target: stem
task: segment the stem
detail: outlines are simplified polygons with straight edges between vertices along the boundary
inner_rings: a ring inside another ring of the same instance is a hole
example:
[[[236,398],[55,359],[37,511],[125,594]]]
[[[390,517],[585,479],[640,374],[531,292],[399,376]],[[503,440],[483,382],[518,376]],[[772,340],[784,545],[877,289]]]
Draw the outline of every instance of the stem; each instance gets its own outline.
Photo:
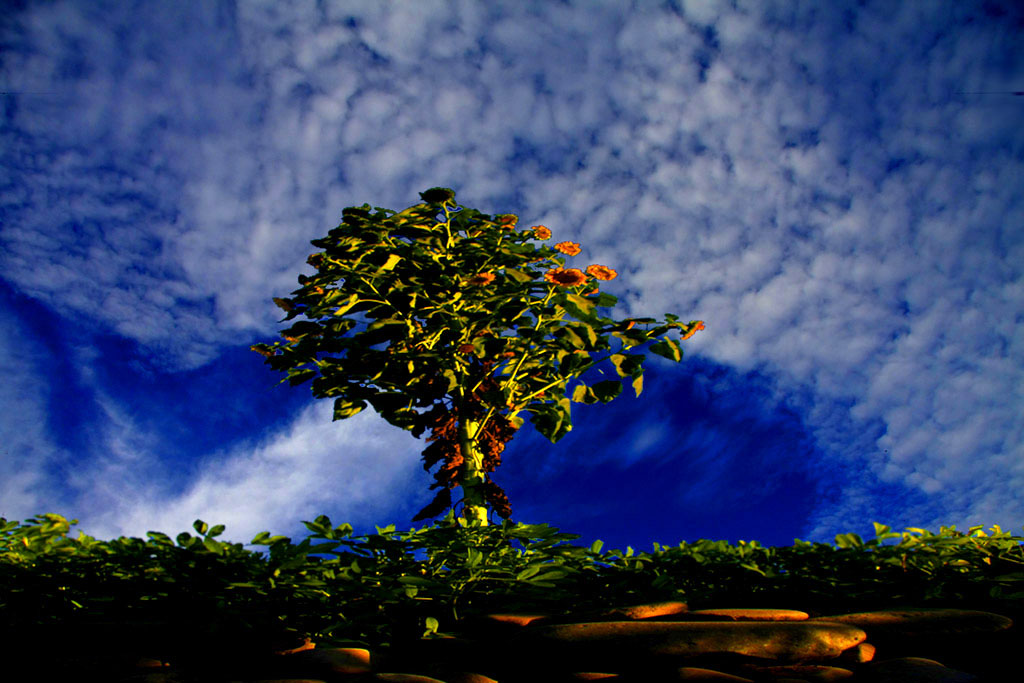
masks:
[[[463,489],[464,494],[463,503],[463,515],[469,526],[488,526],[486,502],[483,490],[485,475],[483,468],[483,456],[478,447],[476,439],[481,429],[481,423],[476,420],[459,418],[459,434],[460,448],[463,459],[463,463],[459,473],[459,484]]]

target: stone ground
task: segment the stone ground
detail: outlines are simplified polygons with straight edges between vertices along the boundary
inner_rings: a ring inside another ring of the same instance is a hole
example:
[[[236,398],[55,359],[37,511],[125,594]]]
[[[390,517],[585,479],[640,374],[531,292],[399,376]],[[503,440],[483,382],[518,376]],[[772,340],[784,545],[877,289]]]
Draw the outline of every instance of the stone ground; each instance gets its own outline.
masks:
[[[45,681],[98,680],[130,683],[190,683],[194,681],[262,683],[356,683],[362,681],[390,681],[394,683],[533,683],[605,680],[618,683],[676,681],[910,683],[1016,683],[1021,680],[1019,658],[1024,646],[1019,614],[1009,616],[981,610],[909,607],[840,614],[785,609],[733,608],[689,610],[684,602],[666,602],[624,607],[600,613],[559,616],[539,614],[494,614],[463,624],[456,637],[426,639],[380,650],[320,647],[308,641],[268,649],[265,654],[231,654],[216,643],[196,643],[193,661],[171,664],[138,647],[119,648],[117,642],[57,658],[51,652],[49,661],[30,658],[29,676],[7,680]],[[10,673],[18,645],[5,641],[6,671]]]

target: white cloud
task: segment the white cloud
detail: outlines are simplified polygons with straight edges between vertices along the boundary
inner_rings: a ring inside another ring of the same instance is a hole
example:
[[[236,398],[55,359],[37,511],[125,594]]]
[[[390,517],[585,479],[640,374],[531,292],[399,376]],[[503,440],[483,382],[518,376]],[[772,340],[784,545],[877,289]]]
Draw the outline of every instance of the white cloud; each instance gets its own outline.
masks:
[[[190,529],[194,519],[227,526],[224,539],[246,543],[263,529],[276,533],[307,533],[298,523],[326,513],[335,521],[367,525],[397,513],[396,523],[407,522],[403,505],[410,495],[419,503],[425,478],[419,457],[423,445],[409,434],[385,423],[370,411],[341,422],[331,423],[330,406],[314,405],[302,411],[287,429],[266,436],[263,442],[202,458],[183,490],[162,487],[160,454],[152,451],[138,433],[116,413],[106,450],[110,455],[93,460],[74,475],[75,486],[82,492],[73,509],[83,531],[98,538],[113,538],[122,535],[142,537],[151,529],[173,535]]]
[[[59,490],[49,478],[47,471],[61,460],[62,451],[50,438],[48,427],[48,408],[50,397],[41,367],[48,359],[29,342],[31,336],[9,312],[0,308],[0,372],[4,379],[4,391],[0,393],[0,498],[0,517],[16,520],[51,511],[48,507]]]

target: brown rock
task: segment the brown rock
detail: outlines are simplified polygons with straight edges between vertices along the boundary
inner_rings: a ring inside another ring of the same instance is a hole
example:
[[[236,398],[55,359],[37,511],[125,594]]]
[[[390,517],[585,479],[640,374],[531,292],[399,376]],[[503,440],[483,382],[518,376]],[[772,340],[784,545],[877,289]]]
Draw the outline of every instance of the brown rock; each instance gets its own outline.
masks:
[[[485,620],[503,625],[508,624],[518,626],[526,626],[532,623],[548,619],[548,615],[538,614],[491,614],[484,617]]]
[[[280,655],[296,654],[295,653],[316,648],[315,647],[315,643],[310,640],[307,636],[303,641],[303,642],[292,647],[276,650],[273,654]]]
[[[415,674],[399,673],[378,673],[373,678],[374,680],[387,681],[391,683],[446,683],[436,678]]]
[[[677,680],[684,681],[699,681],[731,683],[752,683],[751,679],[709,669],[696,667],[680,667],[677,671],[678,676]]]
[[[750,667],[751,672],[763,677],[768,676],[774,681],[789,679],[811,682],[830,683],[849,680],[854,677],[854,672],[843,668],[820,665],[785,665],[783,666],[764,666]]]
[[[857,679],[869,683],[971,683],[978,680],[974,675],[948,668],[939,662],[929,659],[913,657],[891,659],[867,664],[861,669]]]
[[[617,619],[638,620],[674,615],[686,612],[688,608],[687,603],[676,601],[649,603],[614,609],[601,615]]]
[[[359,648],[325,648],[303,650],[293,654],[283,655],[278,658],[281,667],[295,672],[301,676],[308,675],[314,677],[324,674],[356,674],[367,673],[371,671],[369,650]]]
[[[721,620],[726,621],[801,621],[806,620],[810,617],[806,612],[785,609],[743,608],[718,608],[697,610],[685,613],[687,618],[694,618],[711,621]]]
[[[875,657],[876,647],[872,644],[867,642],[863,642],[846,651],[840,656],[840,660],[845,663],[858,664],[869,662]]]
[[[802,622],[620,622],[583,623],[547,626],[524,632],[517,640],[534,644],[550,656],[563,660],[571,667],[582,661],[601,664],[614,663],[613,670],[628,667],[631,662],[644,661],[652,657],[697,657],[707,655],[727,654],[786,661],[800,661],[832,658],[865,640],[866,634],[861,629],[845,624]]]
[[[445,674],[444,678],[447,683],[498,683],[496,680],[481,674],[468,672],[456,672],[458,673]]]
[[[811,621],[850,624],[863,629],[871,634],[932,637],[955,636],[959,637],[980,634],[991,634],[1011,627],[1013,623],[1010,618],[987,612],[970,610],[923,608],[904,609],[854,613],[819,617]]]

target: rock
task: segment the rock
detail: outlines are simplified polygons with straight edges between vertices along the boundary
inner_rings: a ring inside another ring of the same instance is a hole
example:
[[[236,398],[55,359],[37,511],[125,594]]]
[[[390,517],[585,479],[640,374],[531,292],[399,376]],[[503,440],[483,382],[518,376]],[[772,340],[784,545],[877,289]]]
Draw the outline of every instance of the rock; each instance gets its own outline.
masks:
[[[687,603],[676,601],[649,603],[619,608],[604,613],[601,615],[612,619],[639,620],[676,615],[687,612]]]
[[[751,679],[746,678],[705,668],[693,667],[680,667],[677,671],[678,676],[677,680],[684,681],[695,681],[745,683],[752,683]]]
[[[830,683],[851,680],[854,676],[854,671],[838,667],[819,665],[783,665],[781,666],[749,666],[751,673],[756,674],[763,678],[767,676],[773,681],[790,679],[818,683]]]
[[[875,655],[876,649],[873,644],[866,642],[862,642],[856,646],[842,653],[839,659],[844,663],[853,664],[859,664],[871,661]]]
[[[537,614],[491,614],[485,616],[483,620],[503,625],[526,626],[530,624],[548,619],[549,615]]]
[[[288,670],[300,676],[316,677],[321,675],[342,674],[362,674],[371,672],[370,654],[368,650],[360,648],[325,648],[304,650],[288,655],[283,655],[277,658],[280,670]]]
[[[615,665],[608,667],[614,670],[628,670],[631,664],[656,658],[682,658],[726,654],[785,661],[801,661],[832,658],[864,641],[867,635],[861,629],[845,624],[802,622],[620,622],[598,622],[545,626],[525,631],[517,637],[516,651],[534,651],[538,657],[548,656],[560,659],[570,667],[582,662]]]
[[[498,683],[496,680],[478,673],[462,672],[447,674],[443,677],[447,683]]]
[[[747,609],[727,608],[725,609],[704,609],[687,612],[685,617],[703,621],[803,621],[808,619],[809,615],[802,611],[782,609]]]
[[[870,683],[969,683],[979,680],[974,675],[946,667],[939,662],[929,659],[914,657],[904,657],[875,662],[865,665],[857,679]]]
[[[1007,617],[987,612],[970,610],[914,608],[854,613],[819,617],[811,621],[850,624],[885,638],[931,638],[951,636],[960,637],[976,635],[986,635],[1010,628],[1014,623]]]

